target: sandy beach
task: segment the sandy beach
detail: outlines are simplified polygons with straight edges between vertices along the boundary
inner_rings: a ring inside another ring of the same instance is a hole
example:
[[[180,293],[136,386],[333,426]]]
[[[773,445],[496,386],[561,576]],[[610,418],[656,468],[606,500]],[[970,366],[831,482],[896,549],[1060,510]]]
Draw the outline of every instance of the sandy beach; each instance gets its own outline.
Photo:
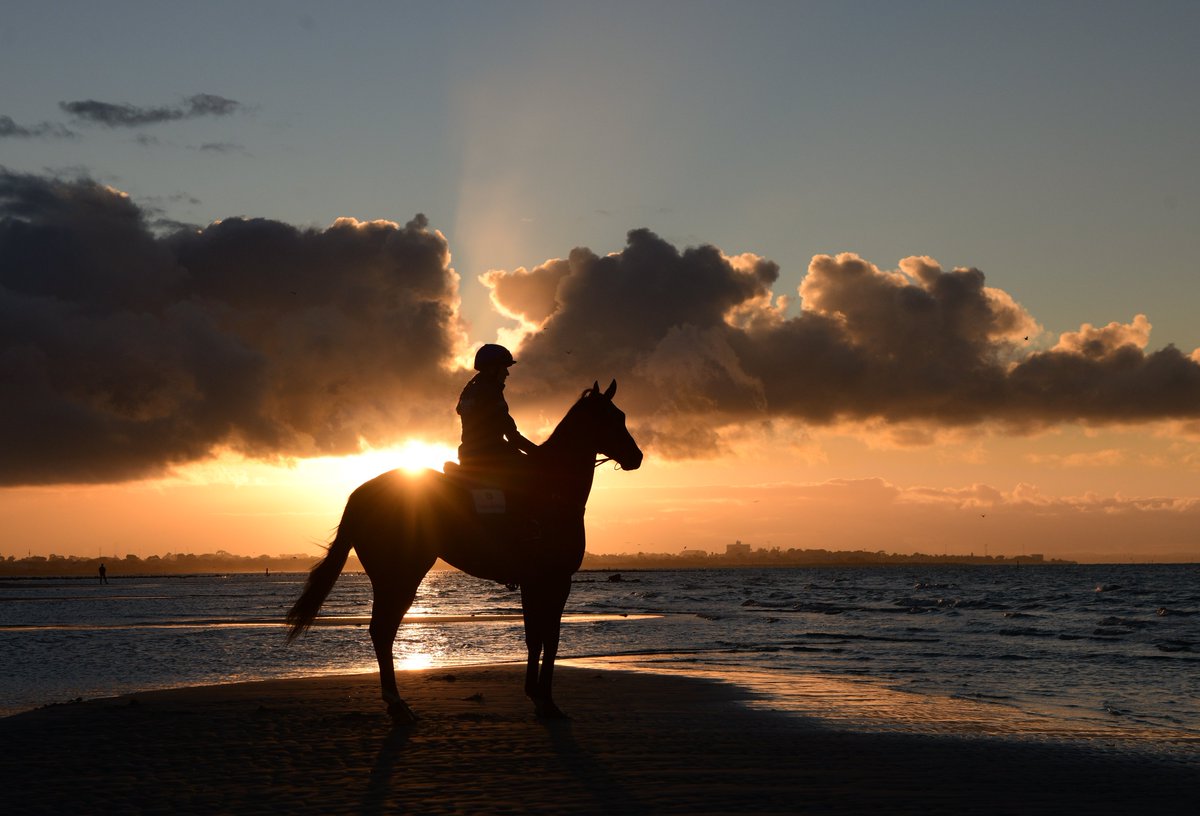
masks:
[[[414,727],[392,728],[378,700],[375,675],[367,674],[179,689],[53,706],[0,720],[0,776],[5,814],[60,813],[307,814],[439,813],[911,813],[934,814],[1193,813],[1200,781],[1198,768],[1082,747],[987,738],[853,733],[799,717],[749,709],[741,703],[750,693],[732,685],[673,676],[561,667],[556,695],[571,721],[538,721],[521,693],[520,666],[501,665],[404,673],[401,687],[421,719]]]

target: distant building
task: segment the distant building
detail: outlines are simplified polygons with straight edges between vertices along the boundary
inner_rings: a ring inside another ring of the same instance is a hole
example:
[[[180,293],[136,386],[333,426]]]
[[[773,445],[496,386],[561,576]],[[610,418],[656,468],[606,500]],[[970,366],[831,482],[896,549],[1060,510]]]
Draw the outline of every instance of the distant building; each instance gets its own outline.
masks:
[[[751,553],[751,548],[749,544],[745,544],[738,540],[735,543],[726,545],[726,557],[748,557]]]

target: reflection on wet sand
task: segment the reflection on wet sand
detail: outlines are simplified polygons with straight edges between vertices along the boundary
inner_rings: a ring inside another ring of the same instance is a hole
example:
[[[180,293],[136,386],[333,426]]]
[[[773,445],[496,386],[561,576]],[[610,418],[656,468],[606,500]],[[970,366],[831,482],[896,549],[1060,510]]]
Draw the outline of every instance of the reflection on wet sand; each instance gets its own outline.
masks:
[[[1197,740],[1193,732],[1182,729],[1164,729],[1161,725],[1147,726],[1132,718],[1109,715],[1109,721],[1082,718],[1077,710],[1064,717],[1044,716],[998,702],[942,695],[920,694],[895,689],[876,679],[804,673],[776,672],[736,667],[715,667],[677,655],[635,655],[565,660],[564,665],[667,674],[678,674],[736,684],[753,693],[743,704],[755,709],[795,714],[840,730],[870,733],[909,733],[970,737],[986,736],[1039,741],[1096,742],[1131,751],[1146,749],[1161,754],[1195,757]]]

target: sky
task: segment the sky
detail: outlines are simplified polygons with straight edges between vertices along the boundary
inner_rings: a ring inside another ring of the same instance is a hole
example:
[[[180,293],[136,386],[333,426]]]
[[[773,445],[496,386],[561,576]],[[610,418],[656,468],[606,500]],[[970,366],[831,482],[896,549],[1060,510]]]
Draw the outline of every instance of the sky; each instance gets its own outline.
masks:
[[[303,3],[3,3],[0,31],[0,541],[0,556],[320,552],[354,486],[383,470],[453,458],[458,432],[453,406],[479,343],[503,341],[519,358],[505,393],[524,435],[541,442],[585,387],[610,380],[647,459],[636,473],[600,468],[587,517],[592,552],[720,551],[737,539],[756,546],[1049,556],[1094,561],[1200,560],[1200,141],[1200,64],[1192,41],[1200,16],[1196,3],[1008,2]]]

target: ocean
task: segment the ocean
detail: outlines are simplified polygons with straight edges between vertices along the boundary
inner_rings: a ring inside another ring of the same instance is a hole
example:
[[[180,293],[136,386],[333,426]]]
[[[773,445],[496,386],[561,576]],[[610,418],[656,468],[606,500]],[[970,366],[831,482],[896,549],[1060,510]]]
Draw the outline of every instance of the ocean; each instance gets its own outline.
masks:
[[[755,704],[856,729],[991,733],[1018,738],[1086,740],[1185,757],[1200,755],[1200,565],[906,566],[581,572],[576,575],[564,622],[560,659],[567,664],[691,674],[741,683],[757,692]],[[9,579],[0,581],[0,716],[46,705],[160,688],[375,670],[367,629],[372,591],[364,574],[342,575],[313,630],[289,646],[280,619],[300,592],[304,574],[121,577],[114,568],[106,586],[93,579]],[[524,661],[519,593],[454,571],[430,572],[395,643],[396,664],[400,669]]]

